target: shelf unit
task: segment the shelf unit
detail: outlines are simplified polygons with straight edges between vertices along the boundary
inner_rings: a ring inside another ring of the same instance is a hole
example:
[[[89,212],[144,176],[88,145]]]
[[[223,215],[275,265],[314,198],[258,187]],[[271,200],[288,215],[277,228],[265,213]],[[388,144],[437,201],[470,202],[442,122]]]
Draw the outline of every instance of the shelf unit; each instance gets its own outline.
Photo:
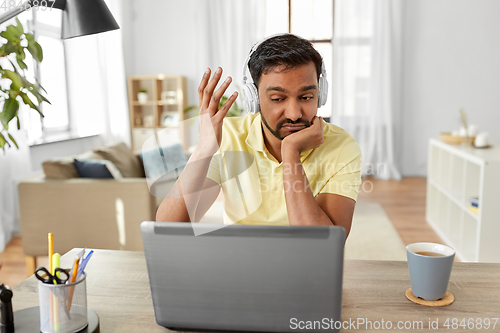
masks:
[[[189,129],[186,120],[187,116],[184,112],[187,106],[187,81],[185,77],[179,76],[169,76],[161,74],[157,75],[130,76],[128,79],[128,93],[132,146],[134,151],[140,151],[145,141],[152,136],[156,136],[157,142],[161,142],[161,145],[168,145],[180,142],[184,150],[188,150],[189,146]],[[146,102],[140,102],[138,98],[138,94],[142,89],[146,89],[148,98]]]
[[[500,262],[500,202],[500,141],[488,149],[479,149],[464,145],[451,145],[435,139],[429,139],[428,168],[426,205],[426,220],[441,238],[445,242],[456,250],[457,256],[461,261],[486,262]],[[468,197],[479,197],[479,210],[477,214],[469,210]]]

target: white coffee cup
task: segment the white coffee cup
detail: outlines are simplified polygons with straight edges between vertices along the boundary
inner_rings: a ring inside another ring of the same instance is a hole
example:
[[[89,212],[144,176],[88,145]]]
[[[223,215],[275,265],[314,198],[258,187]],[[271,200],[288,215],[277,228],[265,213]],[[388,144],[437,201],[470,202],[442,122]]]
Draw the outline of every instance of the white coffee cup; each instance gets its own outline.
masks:
[[[477,147],[485,147],[489,145],[489,143],[488,132],[481,132],[477,134],[475,138],[474,145]]]

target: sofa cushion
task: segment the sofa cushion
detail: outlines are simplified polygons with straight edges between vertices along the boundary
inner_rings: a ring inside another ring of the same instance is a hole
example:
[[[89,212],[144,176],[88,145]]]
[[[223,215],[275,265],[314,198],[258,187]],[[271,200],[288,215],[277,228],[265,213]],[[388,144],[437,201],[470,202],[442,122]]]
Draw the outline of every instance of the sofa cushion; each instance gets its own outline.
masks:
[[[80,160],[75,158],[74,163],[75,169],[77,170],[79,177],[84,178],[111,178],[118,179],[123,178],[120,172],[112,162],[107,160],[88,159],[84,159]]]
[[[112,146],[100,148],[93,151],[102,156],[103,159],[111,161],[121,173],[125,177],[144,177],[145,175],[138,156],[134,155],[130,149],[123,143],[119,143]]]
[[[187,157],[184,152],[180,144],[171,145],[159,148],[158,147],[143,151],[141,154],[142,160],[147,178],[152,181],[155,181],[160,178],[164,181],[176,180],[180,175],[188,161]]]
[[[43,170],[47,179],[63,179],[78,178],[79,176],[77,171],[74,165],[74,159],[103,159],[102,156],[90,151],[75,156],[49,160],[42,163]]]

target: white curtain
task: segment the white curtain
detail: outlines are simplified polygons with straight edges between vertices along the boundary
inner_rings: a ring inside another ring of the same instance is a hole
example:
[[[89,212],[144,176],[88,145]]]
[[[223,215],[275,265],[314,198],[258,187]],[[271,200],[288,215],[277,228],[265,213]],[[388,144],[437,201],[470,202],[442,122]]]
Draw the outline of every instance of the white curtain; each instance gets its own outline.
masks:
[[[71,128],[80,135],[100,134],[106,143],[122,141],[130,146],[130,133],[125,71],[124,64],[122,42],[122,29],[65,40],[65,48],[68,77],[69,96],[71,117]],[[106,0],[107,5],[119,26],[122,26],[122,5],[120,0]]]
[[[10,126],[10,132],[14,137],[19,146],[19,151],[16,147],[6,148],[5,153],[0,150],[0,252],[3,251],[13,235],[18,234],[20,230],[19,217],[18,182],[22,179],[30,175],[31,171],[31,160],[27,143],[27,134],[25,130],[11,130],[16,126]]]
[[[122,30],[118,29],[97,35],[98,42],[99,60],[101,79],[106,92],[103,95],[106,107],[104,140],[108,142],[115,142],[122,141],[130,146],[131,144],[126,82],[122,38]],[[122,0],[105,0],[106,3],[113,15],[119,26],[123,26],[122,19]]]
[[[207,66],[211,68],[213,73],[218,66],[222,67],[224,71],[224,78],[229,75],[233,77],[233,83],[226,93],[228,97],[235,89],[239,91],[242,85],[242,71],[243,63],[253,45],[265,37],[266,21],[266,0],[245,1],[222,0],[199,1],[196,14],[199,39],[196,44],[200,47],[197,51],[198,60],[197,65],[200,79]]]
[[[363,175],[370,175],[384,179],[401,179],[394,156],[398,139],[399,123],[401,108],[400,90],[401,60],[401,5],[399,0],[337,0],[335,4],[334,53],[334,72],[333,76],[334,106],[332,122],[342,127],[355,137],[361,147],[363,162]]]

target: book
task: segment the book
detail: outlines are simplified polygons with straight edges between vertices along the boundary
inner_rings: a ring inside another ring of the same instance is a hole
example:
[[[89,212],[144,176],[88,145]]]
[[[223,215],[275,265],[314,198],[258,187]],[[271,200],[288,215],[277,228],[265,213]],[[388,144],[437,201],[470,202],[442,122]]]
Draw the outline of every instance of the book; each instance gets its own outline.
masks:
[[[479,207],[479,198],[477,197],[469,197],[467,200],[475,207]]]
[[[477,214],[479,213],[479,211],[478,207],[470,206],[469,205],[469,210],[474,213]]]

